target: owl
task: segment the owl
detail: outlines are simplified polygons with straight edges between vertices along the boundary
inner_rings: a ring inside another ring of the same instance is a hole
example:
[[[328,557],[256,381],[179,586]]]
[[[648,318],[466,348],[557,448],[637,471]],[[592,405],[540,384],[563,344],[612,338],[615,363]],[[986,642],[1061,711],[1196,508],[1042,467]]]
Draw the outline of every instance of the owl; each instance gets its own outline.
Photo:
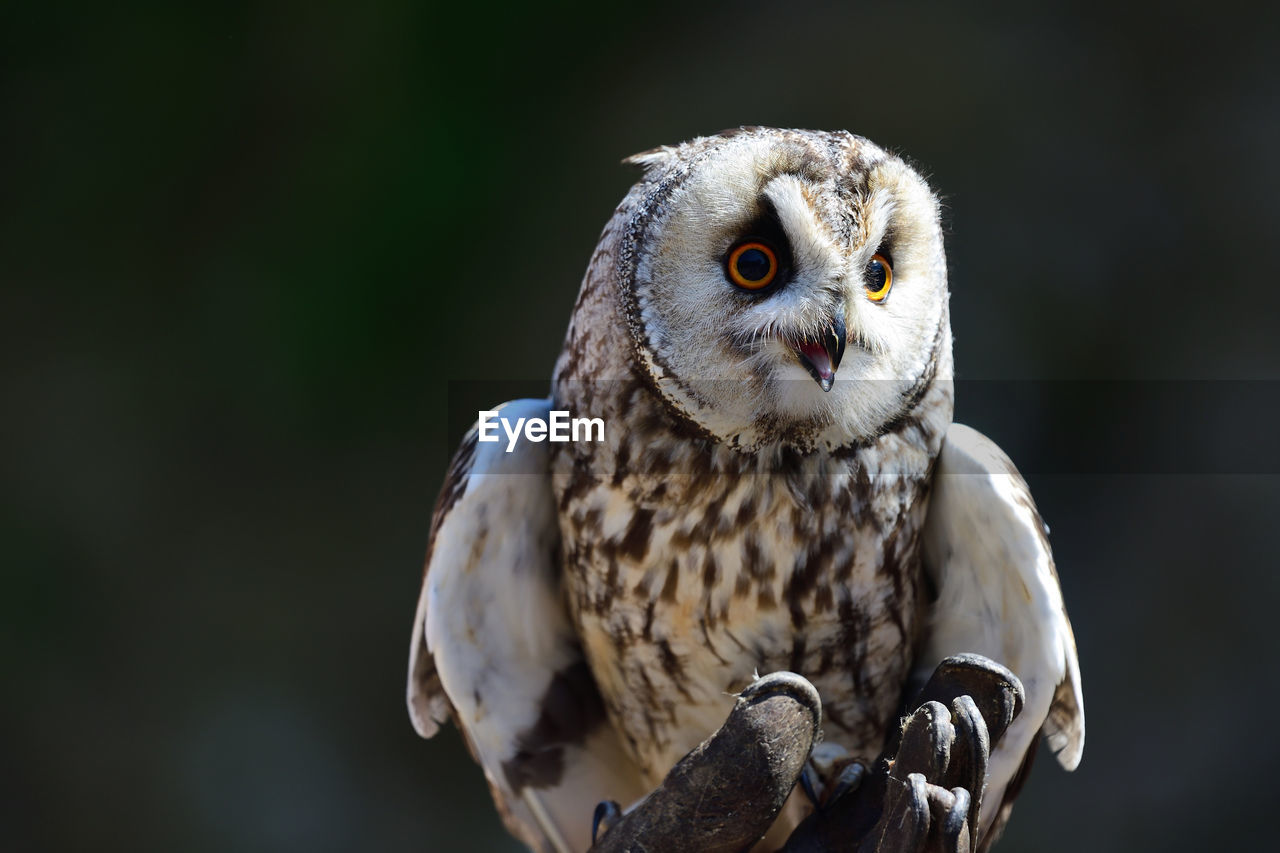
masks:
[[[1084,717],[1076,650],[1043,524],[1023,479],[1000,448],[974,430],[953,423],[953,374],[946,263],[937,197],[905,160],[852,133],[742,128],[631,156],[644,173],[609,220],[588,266],[547,399],[511,401],[495,411],[514,439],[473,428],[452,461],[432,519],[423,588],[413,628],[407,698],[413,725],[426,738],[452,718],[481,766],[508,828],[536,851],[580,851],[591,845],[591,810],[598,801],[636,802],[720,723],[755,673],[790,670],[810,680],[822,698],[824,744],[863,761],[876,756],[898,718],[905,690],[949,654],[983,654],[1016,672],[1026,691],[1025,708],[993,753],[985,802],[999,804],[1014,792],[1042,734],[1064,768],[1075,768],[1083,749]],[[556,412],[601,420],[604,434],[559,442],[518,425],[553,420]],[[768,838],[781,839],[812,806],[794,793]],[[987,808],[981,822],[988,831],[1003,809]]]

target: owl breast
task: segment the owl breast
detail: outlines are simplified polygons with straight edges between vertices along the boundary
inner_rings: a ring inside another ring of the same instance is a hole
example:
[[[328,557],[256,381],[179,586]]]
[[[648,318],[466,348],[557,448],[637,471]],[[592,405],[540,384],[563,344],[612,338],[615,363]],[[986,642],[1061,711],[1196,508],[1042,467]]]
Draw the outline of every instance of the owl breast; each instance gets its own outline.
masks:
[[[744,454],[692,433],[673,418],[643,383],[612,382],[586,393],[582,384],[558,388],[566,406],[589,405],[615,415],[604,443],[558,445],[553,460],[553,484],[559,504],[568,603],[610,718],[652,784],[660,780],[672,764],[719,726],[738,692],[758,673],[789,669],[808,677],[822,694],[825,736],[858,756],[873,757],[896,710],[917,640],[927,592],[919,555],[919,533],[927,506],[928,472],[939,445],[941,418],[910,418],[871,444],[838,452]],[[950,420],[949,399],[932,401]]]

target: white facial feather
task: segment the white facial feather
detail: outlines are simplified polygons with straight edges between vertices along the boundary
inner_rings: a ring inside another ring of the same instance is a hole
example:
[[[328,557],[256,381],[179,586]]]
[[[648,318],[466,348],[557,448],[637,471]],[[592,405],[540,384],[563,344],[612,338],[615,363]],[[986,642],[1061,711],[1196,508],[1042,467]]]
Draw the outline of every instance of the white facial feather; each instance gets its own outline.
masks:
[[[646,228],[630,287],[639,313],[638,346],[660,388],[676,409],[718,438],[746,450],[778,442],[837,447],[872,438],[903,409],[903,393],[930,370],[949,376],[949,359],[936,357],[946,334],[946,270],[936,200],[922,179],[899,159],[854,135],[835,135],[839,155],[783,136],[729,137],[687,162],[672,158],[672,149],[641,157],[649,167],[655,216]],[[777,224],[790,265],[787,281],[759,293],[745,292],[726,276],[726,257],[733,247],[770,219]],[[795,351],[794,341],[817,341],[838,313],[847,326],[847,348],[829,393],[817,385]],[[865,275],[873,253],[892,253],[893,286],[888,299],[878,304],[867,297]]]

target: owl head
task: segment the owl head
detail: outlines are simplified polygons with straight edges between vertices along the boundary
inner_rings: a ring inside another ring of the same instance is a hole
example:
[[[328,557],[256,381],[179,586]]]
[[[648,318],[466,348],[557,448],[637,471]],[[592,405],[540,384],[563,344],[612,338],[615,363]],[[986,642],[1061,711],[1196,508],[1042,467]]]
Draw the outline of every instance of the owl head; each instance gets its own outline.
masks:
[[[646,171],[629,198],[618,264],[622,310],[641,367],[671,408],[722,442],[749,452],[770,445],[840,448],[872,440],[910,412],[941,371],[950,375],[950,341],[946,265],[937,199],[922,178],[900,158],[851,133],[746,128],[628,157]]]

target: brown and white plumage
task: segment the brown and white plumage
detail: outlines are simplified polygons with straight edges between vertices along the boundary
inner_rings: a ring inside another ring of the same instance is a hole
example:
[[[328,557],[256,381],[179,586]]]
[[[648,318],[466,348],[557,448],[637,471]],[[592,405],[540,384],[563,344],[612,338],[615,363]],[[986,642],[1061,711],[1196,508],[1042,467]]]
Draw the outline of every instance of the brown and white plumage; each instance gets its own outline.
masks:
[[[924,532],[923,558],[938,593],[925,632],[927,640],[916,662],[917,673],[926,678],[936,664],[959,648],[1002,662],[1019,676],[1027,695],[1024,708],[992,755],[983,824],[986,829],[1001,817],[999,807],[1027,752],[1035,748],[1041,728],[1062,767],[1072,771],[1080,763],[1084,742],[1083,698],[1074,638],[1062,598],[1046,531],[1026,484],[1010,460],[994,443],[974,430],[958,424],[950,427],[933,478],[933,491]]]
[[[508,455],[500,444],[480,444],[472,429],[452,463],[435,513],[424,584],[413,629],[408,694],[410,716],[419,734],[430,738],[452,711],[476,760],[481,764],[509,828],[533,847],[548,850],[580,850],[588,846],[591,808],[603,797],[629,802],[646,791],[621,750],[616,733],[602,723],[604,713],[561,598],[558,535],[545,444],[524,443]],[[504,416],[546,416],[548,401],[521,400],[500,408]]]
[[[429,736],[451,707],[514,832],[544,850],[585,848],[591,808],[600,799],[630,802],[657,783],[675,761],[717,727],[753,673],[789,669],[809,677],[823,698],[825,738],[866,759],[878,753],[912,672],[960,651],[986,654],[1014,670],[1028,691],[1026,710],[993,757],[989,802],[998,802],[1042,726],[1066,767],[1078,762],[1084,726],[1074,648],[1044,532],[1024,484],[996,447],[969,429],[951,426],[952,377],[945,262],[935,196],[902,160],[850,134],[745,129],[632,158],[647,171],[607,224],[584,281],[549,400],[510,403],[503,416],[525,416],[555,408],[606,421],[604,442],[505,446],[465,440],[439,501],[413,643],[408,701],[419,733]],[[757,294],[734,285],[726,265],[735,247],[759,236],[786,262],[786,276]],[[868,299],[877,258],[893,265],[891,299]],[[780,820],[779,836],[803,814],[798,800]]]

